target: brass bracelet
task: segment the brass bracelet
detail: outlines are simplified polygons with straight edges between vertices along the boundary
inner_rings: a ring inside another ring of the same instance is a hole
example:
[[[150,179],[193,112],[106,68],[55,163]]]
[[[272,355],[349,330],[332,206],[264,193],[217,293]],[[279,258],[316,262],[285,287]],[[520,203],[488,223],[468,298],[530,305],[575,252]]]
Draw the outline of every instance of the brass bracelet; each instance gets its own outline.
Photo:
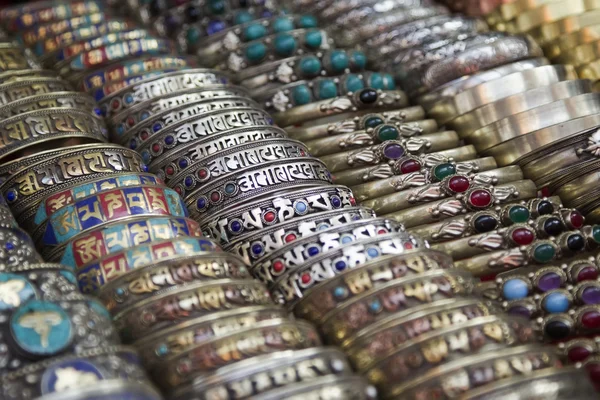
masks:
[[[384,217],[398,220],[403,222],[407,229],[434,222],[463,214],[470,210],[482,210],[500,204],[535,197],[537,193],[537,189],[532,181],[528,180],[523,180],[497,186],[491,191],[481,188],[475,188],[468,192],[460,199],[454,198],[437,201],[398,212],[384,215]]]
[[[475,146],[478,151],[483,151],[520,135],[525,135],[534,131],[565,122],[571,119],[600,113],[600,96],[596,93],[587,93],[563,100],[556,101],[519,114],[514,115],[493,123],[474,132],[466,139]]]
[[[57,92],[74,91],[73,87],[66,81],[55,77],[49,78],[39,77],[41,78],[28,78],[8,82],[0,85],[0,105],[3,106],[26,97],[53,92]]]
[[[454,96],[438,102],[429,109],[429,115],[437,120],[442,124],[449,122],[457,117],[470,112],[480,107],[518,93],[566,80],[578,79],[573,66],[555,65],[545,65],[539,67],[531,68],[524,71],[514,73],[479,84],[473,87],[455,94]]]
[[[352,190],[355,196],[361,203],[369,200],[388,195],[401,191],[430,184],[436,181],[442,180],[446,173],[470,174],[488,171],[496,168],[495,160],[492,157],[480,158],[464,162],[456,163],[444,158],[435,156],[425,155],[418,157],[408,157],[400,160],[397,164],[398,175],[388,178],[384,178],[367,183],[353,186]],[[442,171],[444,175],[439,175]]]
[[[391,177],[402,172],[402,163],[395,162],[393,166],[387,163],[381,163],[374,166],[368,166],[360,168],[354,168],[336,173],[333,177],[333,181],[337,184],[341,184],[353,187],[359,185],[377,180]],[[477,155],[475,148],[471,145],[467,145],[448,150],[442,151],[435,153],[424,154],[419,157],[432,157],[435,162],[443,162],[452,161],[461,162],[474,159]]]
[[[480,173],[462,174],[460,172],[446,177],[440,181],[436,182],[424,182],[424,185],[413,188],[407,188],[403,190],[399,190],[395,193],[380,196],[379,193],[366,201],[361,201],[361,205],[373,209],[377,214],[385,215],[414,207],[420,205],[454,196],[460,193],[466,192],[470,189],[483,186],[490,188],[497,185],[508,184],[523,179],[523,175],[521,169],[517,166],[510,166],[502,168],[485,171]],[[405,182],[396,180],[395,183]]]
[[[88,112],[91,115],[98,117],[100,114],[100,110],[97,106],[93,98],[86,94],[78,92],[54,92],[52,93],[30,96],[28,96],[0,107],[0,119],[7,119],[24,113],[46,109],[66,108],[79,110]]]

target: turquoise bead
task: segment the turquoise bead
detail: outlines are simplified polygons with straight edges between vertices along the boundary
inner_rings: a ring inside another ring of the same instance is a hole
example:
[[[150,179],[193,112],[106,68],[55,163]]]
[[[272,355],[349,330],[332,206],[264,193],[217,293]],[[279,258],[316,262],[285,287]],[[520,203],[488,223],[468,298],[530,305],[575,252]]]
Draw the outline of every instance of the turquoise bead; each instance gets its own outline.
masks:
[[[360,90],[364,88],[364,83],[363,81],[358,75],[354,74],[350,74],[346,77],[345,86],[346,90],[352,92],[354,92]]]
[[[318,49],[322,44],[322,35],[320,31],[316,30],[312,31],[310,31],[306,33],[305,38],[305,43],[308,48],[314,49]]]
[[[209,5],[210,11],[214,14],[223,14],[225,11],[225,3],[221,0],[212,0],[214,1],[210,1]]]
[[[383,79],[384,89],[387,90],[394,90],[396,87],[395,82],[391,74],[383,74]]]
[[[308,86],[304,85],[302,85],[295,87],[292,91],[292,95],[295,105],[304,105],[310,103],[312,98],[311,93],[311,92]]]
[[[551,293],[544,299],[543,304],[543,308],[549,313],[562,313],[568,311],[570,304],[569,299],[563,293],[555,292],[556,293]]]
[[[318,26],[317,21],[315,17],[311,15],[304,15],[299,18],[298,19],[298,23],[300,28],[314,28]]]
[[[244,30],[244,37],[245,41],[251,41],[259,39],[267,35],[267,31],[266,27],[261,24],[255,23],[247,26]]]
[[[293,55],[296,50],[297,44],[295,39],[292,35],[286,34],[280,34],[275,37],[274,43],[275,51],[278,55],[283,56],[289,56]]]
[[[349,66],[349,62],[347,54],[344,51],[336,50],[331,52],[330,57],[330,63],[331,67],[334,72],[343,72]]]
[[[321,99],[326,99],[333,98],[337,96],[337,86],[335,82],[333,80],[329,80],[325,79],[325,80],[320,81],[318,87],[318,97]]]
[[[235,24],[239,25],[242,24],[250,22],[254,19],[252,15],[249,12],[245,11],[240,11],[235,15],[234,20]]]
[[[384,89],[384,84],[382,75],[378,73],[372,73],[370,77],[369,78],[369,87],[373,88],[374,89]]]
[[[292,19],[287,17],[282,17],[274,21],[272,25],[273,31],[277,33],[290,31],[294,29],[294,24]]]
[[[510,279],[505,282],[502,289],[503,293],[503,297],[507,300],[513,300],[525,298],[529,292],[529,288],[527,283],[520,279]]]
[[[199,29],[195,27],[191,27],[187,30],[186,35],[187,43],[189,44],[193,44],[197,43],[201,36]]]
[[[299,67],[300,71],[303,75],[308,77],[317,76],[321,70],[321,63],[318,57],[314,56],[307,56],[300,59]]]
[[[359,51],[354,51],[351,55],[351,62],[353,66],[355,69],[362,70],[366,68],[367,60],[366,56],[363,52]]]
[[[249,45],[246,49],[246,56],[248,60],[254,63],[255,62],[259,62],[265,57],[267,50],[266,46],[262,43],[254,43]]]

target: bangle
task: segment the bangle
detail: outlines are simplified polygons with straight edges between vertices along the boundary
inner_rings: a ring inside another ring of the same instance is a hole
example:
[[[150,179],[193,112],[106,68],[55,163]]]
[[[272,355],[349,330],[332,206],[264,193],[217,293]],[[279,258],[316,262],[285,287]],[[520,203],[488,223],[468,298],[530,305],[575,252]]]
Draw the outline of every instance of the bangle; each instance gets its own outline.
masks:
[[[364,208],[355,207],[325,212],[321,212],[315,215],[302,217],[291,221],[287,223],[278,224],[265,228],[254,234],[241,236],[227,245],[224,250],[238,255],[244,259],[246,263],[250,265],[256,259],[263,257],[288,245],[296,240],[317,234],[334,227],[347,226],[357,221],[375,218],[375,214],[372,210]]]
[[[106,226],[95,229],[74,239],[50,252],[42,251],[46,258],[51,260],[60,259],[60,263],[76,269],[95,260],[138,245],[151,243],[157,241],[182,237],[201,237],[201,231],[199,225],[194,221],[186,218],[171,217],[154,217],[150,218],[144,217],[131,219],[123,223],[110,223]]]
[[[281,276],[270,288],[271,293],[275,301],[279,304],[285,304],[291,309],[297,301],[303,298],[306,291],[322,282],[327,281],[332,277],[345,271],[353,269],[367,262],[390,254],[397,255],[415,249],[428,248],[427,244],[405,233],[393,233],[342,245],[337,248],[310,259],[310,262],[297,266],[289,273]],[[278,265],[281,260],[273,260],[274,269]]]
[[[5,106],[24,97],[28,97],[46,93],[57,92],[72,92],[73,88],[69,83],[61,79],[55,78],[36,78],[24,77],[24,78],[16,81],[12,81],[0,85],[0,106]]]
[[[600,49],[598,48],[598,44],[597,40],[592,42],[579,45],[563,53],[555,59],[557,62],[566,63],[578,67],[595,61],[599,58],[600,54]]]
[[[515,28],[520,32],[527,32],[541,25],[564,19],[568,17],[586,12],[600,7],[600,3],[595,0],[580,0],[568,1],[563,0],[552,3],[543,5],[520,14],[515,19]]]
[[[88,95],[76,92],[57,92],[45,94],[25,97],[19,100],[9,103],[4,106],[0,107],[0,119],[6,119],[17,116],[24,113],[46,109],[65,108],[74,109],[84,111],[93,116],[98,116],[100,111],[93,99]]]
[[[141,124],[160,116],[168,115],[180,107],[209,99],[215,99],[225,97],[235,97],[248,96],[246,90],[240,87],[225,85],[213,85],[206,88],[180,91],[140,103],[133,107],[126,109],[110,118],[107,123],[119,139],[133,129],[143,129]],[[173,114],[171,118],[176,118],[176,114]],[[150,130],[147,135],[154,131]],[[167,123],[172,121],[170,118]]]
[[[560,36],[551,41],[544,46],[544,52],[549,58],[556,59],[571,52],[571,50],[581,45],[587,44],[597,41],[599,25],[593,25],[591,26],[585,26],[578,30]]]
[[[38,264],[43,262],[42,258],[37,252],[34,244],[32,240],[26,232],[19,228],[8,228],[2,227],[0,230],[0,248],[4,249],[0,253],[0,271],[10,271],[21,266],[26,266],[30,264]]]
[[[218,211],[235,203],[257,196],[262,195],[293,186],[304,184],[321,185],[331,183],[331,176],[326,167],[321,161],[308,157],[301,157],[290,160],[271,161],[262,165],[247,167],[236,172],[224,175],[209,185],[203,186],[190,193],[185,201],[194,219],[201,221]]]
[[[63,397],[66,393],[62,388],[62,379],[66,379],[65,385],[69,387],[78,386],[74,379],[84,373],[92,373],[96,378],[95,387],[101,384],[120,382],[127,383],[146,382],[146,374],[141,364],[136,351],[132,347],[110,345],[99,348],[80,350],[77,355],[65,355],[55,357],[29,364],[19,369],[5,373],[2,379],[2,386],[1,393],[6,400],[33,400],[59,393]],[[59,378],[60,371],[67,369],[77,373],[72,376]],[[79,394],[83,388],[78,387],[72,393]],[[150,400],[155,398],[143,397]]]
[[[293,90],[294,106],[288,110],[276,113],[273,116],[278,125],[285,127],[287,126],[300,124],[306,121],[337,115],[350,112],[355,112],[361,109],[367,109],[372,112],[376,110],[384,111],[390,109],[395,109],[407,106],[407,97],[403,92],[394,90],[378,91],[368,88],[343,96],[330,99],[311,102],[310,95],[310,89],[305,85],[298,85]],[[284,96],[278,96],[287,103],[280,109],[286,109],[289,100],[285,94],[286,90],[278,92]],[[267,109],[271,109],[271,101],[264,104]],[[296,100],[301,100],[304,105],[298,105]],[[299,97],[302,93],[308,97]]]
[[[2,63],[0,65],[0,72],[3,72],[27,69],[41,69],[42,67],[38,62],[38,61],[29,49],[25,49],[15,42],[4,40],[0,45],[0,59],[2,59]]]
[[[250,274],[243,261],[232,255],[224,253],[216,253],[204,255],[196,255],[160,262],[135,269],[126,273],[103,286],[97,293],[99,299],[113,315],[117,314],[140,301],[150,298],[155,295],[174,287],[190,284],[201,281],[206,282],[222,279],[250,279]]]
[[[135,106],[145,101],[150,100],[183,90],[192,89],[203,88],[208,85],[226,84],[226,78],[222,75],[210,70],[202,69],[186,69],[166,74],[162,74],[158,76],[143,80],[132,86],[128,86],[105,97],[100,100],[99,105],[103,112],[104,117],[109,118],[127,109]]]
[[[174,400],[209,400],[220,393],[241,393],[239,397],[246,398],[269,393],[279,388],[288,388],[289,381],[279,376],[282,368],[289,372],[294,379],[294,384],[308,382],[327,376],[348,376],[352,374],[352,369],[345,356],[341,351],[331,347],[321,347],[299,350],[287,350],[253,357],[245,361],[240,361],[232,365],[219,368],[219,375],[210,375],[206,377],[196,377],[191,385],[185,385],[175,390],[171,395]],[[255,385],[251,382],[267,377],[267,385]],[[310,369],[310,374],[303,373]]]
[[[394,280],[413,277],[431,270],[452,268],[452,260],[448,255],[427,249],[423,249],[418,252],[384,256],[362,265],[358,268],[346,271],[308,290],[303,297],[294,306],[294,313],[297,317],[306,319],[318,325],[322,323],[325,316],[330,314],[336,308],[368,291],[377,289]]]
[[[35,242],[43,246],[45,250],[65,244],[74,237],[112,222],[145,216],[162,216],[187,217],[188,214],[182,199],[171,188],[142,185],[115,189],[97,193],[75,201],[71,204],[63,207],[53,214],[35,230],[32,236]]]
[[[437,120],[442,124],[452,121],[456,117],[469,113],[478,108],[516,94],[563,81],[577,79],[573,66],[555,65],[545,65],[539,67],[531,68],[521,72],[517,72],[479,84],[471,88],[464,90],[433,105],[429,110],[429,115]]]
[[[26,69],[22,70],[15,70],[0,72],[0,84],[3,85],[8,83],[19,82],[25,80],[40,78],[51,78],[56,79],[56,72],[52,70],[42,69]]]
[[[20,29],[27,29],[28,27],[35,26],[55,21],[93,13],[100,12],[101,3],[96,1],[87,1],[78,3],[64,4],[42,3],[27,7],[20,6],[17,8],[10,8],[3,12],[3,18],[7,18],[3,22],[4,27],[12,31]]]
[[[346,186],[324,185],[316,188],[311,187],[287,190],[246,202],[247,203],[234,207],[230,207],[216,213],[202,222],[202,229],[206,237],[210,237],[224,245],[228,244],[240,237],[260,232],[267,227],[298,219],[304,216],[310,216],[324,212],[350,208],[356,206],[356,202],[352,193]]]
[[[219,247],[212,241],[205,238],[177,237],[177,238],[151,242],[122,250],[104,257],[100,258],[79,267],[76,273],[80,289],[84,293],[94,293],[105,284],[134,269],[164,261],[176,259],[193,255],[199,255],[221,251]]]
[[[405,164],[405,161],[417,161],[417,157],[412,156],[408,157],[402,157],[391,165],[388,163],[382,163],[372,167],[354,168],[336,173],[333,178],[336,183],[355,187],[362,184],[370,182],[376,187],[377,185],[376,181],[391,177],[395,175],[402,175],[403,172],[412,170],[417,168],[417,164],[410,162]],[[422,154],[418,156],[418,167],[422,167],[421,163],[428,165],[436,163],[460,162],[473,160],[477,155],[474,147],[469,145],[439,152],[426,154]]]
[[[521,169],[516,165],[479,173],[463,174],[459,173],[447,176],[440,181],[435,178],[433,182],[425,180],[418,183],[424,177],[417,175],[402,175],[398,178],[407,178],[393,180],[392,190],[396,191],[386,195],[378,193],[373,195],[368,201],[361,201],[361,205],[374,209],[375,212],[383,215],[407,209],[422,204],[455,196],[466,192],[472,188],[481,187],[491,189],[498,184],[507,184],[523,178]],[[440,166],[431,169],[431,175],[435,176]]]
[[[136,149],[141,155],[145,163],[149,165],[153,162],[157,162],[162,157],[167,157],[178,152],[179,145],[194,141],[219,133],[239,128],[247,128],[251,126],[273,126],[273,120],[269,114],[260,109],[251,106],[217,110],[203,113],[196,117],[181,121],[168,127],[156,135],[152,136],[152,140],[148,140]]]
[[[506,227],[521,223],[528,223],[533,218],[554,213],[559,209],[560,205],[558,196],[553,198],[533,199],[527,202],[523,201],[515,203],[510,203],[492,210],[478,211],[455,217],[452,217],[440,222],[424,225],[411,229],[412,233],[426,240],[434,243],[457,239],[477,234],[486,233],[494,230],[500,227]],[[578,222],[578,217],[574,217],[572,220]],[[581,228],[583,225],[578,224],[575,228]]]
[[[149,141],[155,140],[164,130],[171,129],[178,126],[184,122],[189,122],[193,119],[210,112],[222,110],[228,110],[240,108],[249,108],[253,107],[258,108],[258,104],[246,96],[224,97],[207,99],[187,104],[157,115],[144,122],[141,126],[135,126],[130,130],[126,131],[121,135],[117,129],[113,134],[113,138],[122,144],[127,146],[132,149],[136,149],[143,146]]]
[[[20,32],[16,35],[16,40],[25,47],[35,47],[37,42],[83,27],[91,25],[95,25],[109,21],[110,17],[104,12],[98,12],[96,13],[88,14],[52,22],[40,25],[34,26],[27,30]]]
[[[584,27],[596,24],[598,16],[600,16],[600,10],[588,10],[588,11],[577,13],[555,21],[542,24],[531,30],[529,34],[537,40],[542,46],[553,41],[565,34],[575,32]]]
[[[160,157],[152,163],[152,170],[159,178],[164,180],[167,185],[170,185],[171,179],[180,174],[184,169],[211,156],[232,147],[272,139],[277,139],[281,140],[287,137],[286,132],[280,128],[268,125],[258,126],[228,130],[188,142],[177,147],[175,151],[169,154],[169,157]],[[181,187],[175,186],[174,189],[179,193]]]
[[[87,71],[78,74],[79,88],[93,95],[96,100],[99,101],[116,91],[123,89],[126,85],[119,86],[119,83],[125,83],[126,78],[148,74],[154,72],[170,70],[169,74],[179,70],[185,70],[198,67],[195,58],[184,56],[182,57],[163,55],[161,56],[147,56],[109,65],[103,68],[95,69],[93,72]],[[105,92],[104,85],[109,85]]]
[[[160,400],[163,396],[145,381],[143,382],[126,382],[114,379],[95,383],[94,385],[87,385],[86,388],[77,388],[77,390],[42,396],[39,400],[85,400],[90,398],[105,399],[126,398],[140,400]]]
[[[89,180],[116,173],[141,172],[144,168],[139,155],[135,152],[116,145],[108,144],[79,145],[68,149],[53,150],[42,152],[10,162],[0,168],[0,176],[7,177],[1,188],[4,197],[16,216],[27,210],[36,210],[37,206],[42,199],[50,196],[51,194]]]
[[[384,215],[384,217],[394,219],[402,222],[408,229],[421,225],[427,224],[451,217],[455,217],[468,211],[477,211],[487,209],[500,204],[528,198],[535,197],[537,192],[536,188],[532,181],[528,180],[521,180],[506,184],[497,186],[490,189],[484,187],[478,186],[471,188],[466,192],[452,198],[436,201],[397,212]]]
[[[472,133],[486,126],[501,120],[507,117],[537,108],[559,100],[563,100],[583,94],[592,92],[592,86],[590,81],[586,80],[568,80],[542,87],[525,91],[485,105],[465,114],[459,116],[450,122],[449,125],[458,132],[462,138],[469,138]]]
[[[472,160],[467,162],[457,163],[450,161],[447,158],[434,155],[414,156],[408,156],[401,159],[392,166],[393,172],[398,175],[390,178],[384,178],[367,183],[354,186],[352,189],[357,199],[361,202],[366,202],[370,199],[373,199],[409,189],[419,187],[443,180],[447,173],[452,174],[470,175],[474,173],[479,173],[492,170],[496,167],[494,159],[490,157]]]
[[[365,329],[379,321],[387,320],[391,317],[397,318],[415,313],[420,310],[448,304],[457,298],[461,298],[472,293],[474,287],[472,279],[464,273],[453,269],[447,270],[438,269],[429,271],[413,276],[392,280],[372,290],[367,291],[344,302],[328,313],[323,316],[320,328],[323,333],[331,342],[346,348],[348,343]],[[398,295],[403,296],[403,300],[399,301]]]
[[[560,363],[551,348],[545,346],[530,344],[464,357],[447,363],[408,382],[393,385],[389,392],[392,397],[400,396],[404,399],[411,400],[416,400],[420,398],[435,398],[432,396],[446,396],[442,393],[454,393],[462,395],[468,394],[482,386],[503,382],[506,378],[517,377],[528,377],[533,373],[554,368]],[[464,376],[466,380],[459,383],[453,380],[453,376]],[[485,376],[479,377],[476,371],[489,371]]]
[[[558,125],[550,126],[509,140],[486,150],[483,154],[493,156],[497,161],[499,165],[519,164],[523,169],[526,176],[531,176],[535,180],[542,178],[544,176],[529,167],[529,162],[533,162],[535,167],[537,161],[537,157],[548,154],[552,156],[554,146],[567,146],[573,141],[577,141],[580,133],[600,125],[600,118],[596,115],[590,115],[585,117],[577,118],[567,121]],[[546,168],[550,171],[554,171],[554,164],[546,164]],[[559,168],[570,164],[563,164],[559,162],[555,165]],[[584,157],[586,152],[582,152],[580,156]]]
[[[284,245],[273,251],[267,252],[262,243],[255,243],[250,252],[250,256],[252,263],[252,274],[259,280],[268,284],[273,284],[283,276],[288,275],[298,267],[308,263],[310,259],[338,248],[343,245],[362,241],[362,240],[392,233],[408,237],[401,224],[380,218],[355,221],[345,225],[331,227],[312,235],[294,241]]]
[[[114,325],[121,334],[122,340],[127,343],[134,342],[152,333],[173,325],[178,321],[207,316],[216,312],[226,310],[234,307],[239,308],[250,306],[271,305],[273,304],[268,292],[263,284],[252,279],[240,280],[225,279],[208,282],[198,282],[190,284],[153,296],[126,309],[114,316]],[[208,297],[218,300],[209,304],[204,300]]]
[[[32,299],[47,300],[51,301],[58,300],[66,296],[79,293],[74,274],[63,266],[58,264],[40,263],[33,263],[29,264],[16,265],[0,273],[0,286],[16,297],[0,302],[4,311],[14,307],[18,307]]]
[[[386,124],[395,125],[403,136],[409,137],[420,132],[421,128],[425,132],[434,132],[438,130],[437,121],[429,119],[424,120],[425,116],[424,111],[421,106],[415,106],[379,113],[372,113],[367,110],[363,110],[352,113],[347,116],[343,115],[338,116],[335,120],[324,123],[321,121],[312,122],[308,121],[299,127],[292,126],[287,128],[286,131],[290,137],[304,142],[335,135],[345,134],[360,130],[368,131],[382,124]]]

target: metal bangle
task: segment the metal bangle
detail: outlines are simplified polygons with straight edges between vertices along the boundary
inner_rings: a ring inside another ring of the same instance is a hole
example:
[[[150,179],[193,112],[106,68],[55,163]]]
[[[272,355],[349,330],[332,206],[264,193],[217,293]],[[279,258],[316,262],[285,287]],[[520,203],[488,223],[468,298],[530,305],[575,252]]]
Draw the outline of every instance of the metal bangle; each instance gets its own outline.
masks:
[[[166,217],[142,217],[128,220],[124,223],[120,222],[108,224],[78,237],[51,251],[42,251],[43,255],[50,260],[60,259],[60,263],[76,269],[95,260],[138,245],[157,241],[182,237],[201,237],[201,231],[199,225],[194,221],[188,218]]]
[[[520,32],[527,32],[541,25],[554,22],[575,15],[599,8],[600,4],[597,0],[578,0],[568,1],[563,0],[543,5],[520,14],[515,19],[515,28]]]
[[[52,22],[35,26],[17,33],[16,38],[24,47],[35,46],[36,42],[79,28],[90,25],[94,25],[106,22],[108,20],[108,16],[103,12],[98,12],[96,13],[88,14]]]
[[[368,291],[376,289],[393,280],[414,276],[431,270],[442,269],[448,269],[452,267],[452,260],[448,255],[430,250],[422,249],[417,252],[410,252],[405,254],[384,256],[362,265],[354,269],[346,271],[308,290],[303,297],[294,306],[294,313],[297,317],[306,319],[318,325],[322,323],[325,316],[330,314],[334,309],[355,297]]]
[[[120,380],[114,379],[95,383],[94,385],[89,385],[84,388],[79,388],[73,391],[63,392],[43,396],[38,400],[85,400],[92,398],[99,400],[111,400],[117,398],[127,398],[133,400],[158,400],[162,399],[162,395],[150,385],[148,381],[140,382],[127,382]]]
[[[100,110],[96,105],[95,101],[88,95],[77,92],[56,92],[47,94],[28,96],[0,107],[0,118],[5,119],[29,112],[34,111],[52,108],[67,108],[79,110],[87,112],[91,115],[98,116]]]
[[[473,211],[487,209],[496,205],[519,200],[535,197],[537,193],[537,189],[532,181],[528,180],[522,180],[506,184],[497,186],[490,190],[482,187],[476,187],[468,191],[459,198],[452,198],[437,201],[398,212],[384,215],[384,217],[398,220],[403,222],[407,229],[434,222],[463,214],[469,210]],[[477,205],[472,202],[476,198]]]
[[[600,25],[597,24],[589,26],[585,26],[580,29],[570,33],[562,35],[551,41],[544,46],[544,52],[549,57],[553,59],[560,57],[564,54],[581,45],[590,43],[596,41],[600,33],[599,31]]]
[[[600,10],[592,10],[568,16],[562,19],[552,22],[542,24],[537,27],[532,29],[529,33],[532,36],[542,45],[546,44],[565,34],[575,32],[584,27],[596,24],[600,15]]]
[[[67,82],[58,78],[30,78],[28,77],[21,80],[8,82],[0,85],[0,105],[5,106],[24,97],[28,97],[45,93],[58,92],[73,91],[73,87]]]
[[[90,263],[80,266],[76,273],[81,291],[85,293],[94,293],[107,283],[132,270],[148,265],[169,260],[210,253],[217,253],[222,250],[212,241],[206,238],[178,237],[177,238],[143,244],[114,253],[110,255],[97,259]]]
[[[346,16],[345,20],[349,23],[359,23],[365,17],[375,13],[383,13],[392,11],[396,9],[406,9],[416,7],[430,6],[434,5],[432,1],[428,0],[394,0],[381,6],[376,0],[350,0],[339,3],[335,1],[325,2],[318,12],[314,11],[322,19],[329,23],[332,19],[336,20],[341,17]]]
[[[354,375],[346,377],[328,376],[316,379],[312,381],[267,392],[262,395],[256,396],[256,400],[276,400],[284,398],[330,398],[334,396],[339,396],[344,399],[363,400],[373,400],[377,398],[377,390],[362,377]]]
[[[57,79],[57,74],[54,70],[40,69],[22,69],[24,70],[19,70],[0,72],[0,85],[3,85],[9,83],[38,78],[50,78]]]
[[[127,343],[134,342],[152,333],[171,326],[175,322],[183,319],[188,320],[209,315],[215,312],[237,307],[268,305],[273,305],[272,301],[264,285],[252,279],[244,280],[221,280],[192,283],[176,289],[165,292],[142,301],[122,311],[114,317],[114,325],[121,334],[122,340]],[[219,302],[209,304],[202,300],[207,296],[216,296]],[[191,306],[189,302],[193,299],[197,299]]]
[[[198,187],[209,184],[220,177],[251,166],[261,165],[273,161],[308,156],[308,149],[300,142],[289,139],[269,139],[258,142],[254,142],[228,148],[205,158],[200,162],[191,163],[187,168],[181,170],[169,180],[169,186],[176,190],[184,199]]]
[[[1,301],[4,311],[13,307],[18,307],[32,299],[49,300],[56,300],[69,295],[79,292],[74,274],[62,265],[45,263],[29,263],[31,264],[18,265],[8,269],[0,273],[0,284],[6,292],[13,296],[10,301]]]
[[[331,176],[325,165],[316,159],[299,157],[292,160],[279,160],[256,166],[248,167],[236,172],[224,175],[209,185],[200,187],[191,193],[185,201],[193,218],[201,221],[226,207],[240,201],[300,184],[312,184],[321,185],[331,183]]]
[[[0,253],[0,271],[4,271],[9,272],[16,268],[33,264],[38,264],[43,262],[42,258],[37,252],[34,243],[24,230],[16,227],[10,228],[1,227],[0,230],[0,244],[2,245]]]
[[[308,186],[276,193],[270,196],[265,196],[235,207],[230,207],[216,213],[202,222],[202,229],[206,236],[211,237],[225,245],[244,235],[254,234],[269,226],[295,220],[304,216],[311,216],[319,213],[355,207],[356,203],[351,191],[346,186],[324,185],[319,187]]]

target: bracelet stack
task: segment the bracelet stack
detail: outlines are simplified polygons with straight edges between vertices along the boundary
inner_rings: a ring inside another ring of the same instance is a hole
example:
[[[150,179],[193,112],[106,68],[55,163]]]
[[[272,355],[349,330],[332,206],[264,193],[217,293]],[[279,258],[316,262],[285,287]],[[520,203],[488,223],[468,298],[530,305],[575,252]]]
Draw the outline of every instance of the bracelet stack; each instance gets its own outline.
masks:
[[[126,2],[88,0],[71,2],[38,2],[0,10],[5,39],[0,44],[0,130],[0,191],[6,203],[5,237],[20,250],[1,264],[7,272],[34,268],[55,274],[29,273],[33,300],[5,296],[13,320],[25,320],[39,336],[42,346],[70,335],[51,336],[56,317],[30,309],[38,302],[52,302],[67,315],[89,303],[85,317],[72,318],[73,340],[43,357],[22,357],[37,348],[12,342],[5,344],[7,365],[0,372],[8,398],[76,399],[127,398],[143,400],[161,398],[145,380],[144,368],[165,399],[448,399],[557,398],[590,399],[597,395],[582,366],[594,377],[600,367],[594,342],[576,337],[600,332],[597,254],[600,238],[596,207],[593,143],[599,102],[593,83],[578,76],[577,66],[551,64],[536,41],[510,27],[491,30],[482,19],[455,14],[431,0],[357,1],[304,0],[281,4],[260,0],[130,0]],[[66,353],[73,353],[87,362],[72,366]],[[55,284],[59,264],[69,280]],[[589,0],[576,8],[594,8]],[[46,377],[54,371],[64,379]]]

